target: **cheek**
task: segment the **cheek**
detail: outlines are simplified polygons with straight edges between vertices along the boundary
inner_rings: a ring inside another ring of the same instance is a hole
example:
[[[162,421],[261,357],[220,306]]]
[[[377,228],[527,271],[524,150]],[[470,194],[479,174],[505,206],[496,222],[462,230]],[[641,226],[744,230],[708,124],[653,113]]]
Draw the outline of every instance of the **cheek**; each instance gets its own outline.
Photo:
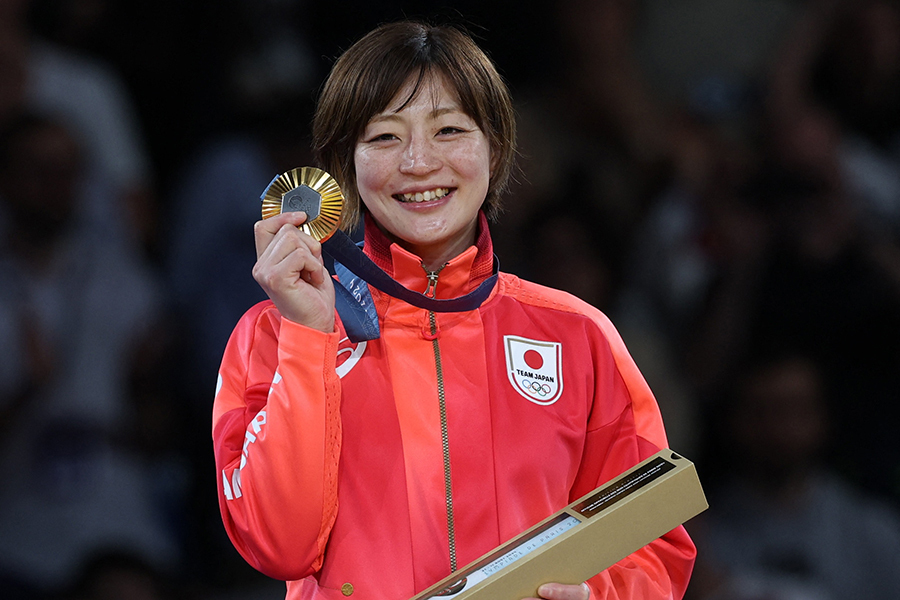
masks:
[[[354,158],[354,164],[356,180],[358,190],[361,195],[373,187],[373,179],[378,171],[373,165],[371,157],[362,152],[356,152]]]
[[[480,145],[463,148],[454,154],[453,161],[458,171],[469,179],[474,180],[483,179],[486,184],[490,177],[492,172],[491,155],[489,150],[486,146]]]

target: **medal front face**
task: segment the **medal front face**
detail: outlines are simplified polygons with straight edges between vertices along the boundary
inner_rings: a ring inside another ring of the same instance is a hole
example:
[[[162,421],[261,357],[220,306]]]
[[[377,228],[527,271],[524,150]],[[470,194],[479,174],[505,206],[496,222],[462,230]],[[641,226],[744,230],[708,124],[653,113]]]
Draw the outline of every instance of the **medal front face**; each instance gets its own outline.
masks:
[[[274,178],[262,195],[262,218],[268,218],[284,212],[303,211],[309,216],[300,229],[318,241],[325,242],[340,226],[343,203],[343,195],[335,179],[325,171],[314,167],[302,167],[290,170]]]

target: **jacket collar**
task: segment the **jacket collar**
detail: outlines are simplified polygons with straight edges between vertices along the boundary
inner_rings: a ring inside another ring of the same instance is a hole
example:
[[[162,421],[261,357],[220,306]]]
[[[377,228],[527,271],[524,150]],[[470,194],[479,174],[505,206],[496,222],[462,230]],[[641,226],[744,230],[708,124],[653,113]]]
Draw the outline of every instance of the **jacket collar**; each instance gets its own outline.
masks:
[[[486,216],[480,211],[475,244],[456,257],[450,260],[440,272],[435,294],[436,298],[453,298],[466,294],[491,275],[493,267],[493,249]],[[410,290],[424,292],[428,285],[427,274],[419,257],[389,240],[367,212],[365,218],[364,251],[376,264],[392,277]]]

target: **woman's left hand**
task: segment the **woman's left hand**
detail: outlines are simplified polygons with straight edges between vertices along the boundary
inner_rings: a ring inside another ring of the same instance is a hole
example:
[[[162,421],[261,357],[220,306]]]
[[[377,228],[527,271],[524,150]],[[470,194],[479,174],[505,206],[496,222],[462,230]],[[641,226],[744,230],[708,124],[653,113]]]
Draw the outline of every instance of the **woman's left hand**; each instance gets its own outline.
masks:
[[[578,585],[571,585],[556,583],[548,583],[540,586],[538,589],[539,598],[535,599],[523,599],[526,600],[590,600],[590,589],[586,583]]]

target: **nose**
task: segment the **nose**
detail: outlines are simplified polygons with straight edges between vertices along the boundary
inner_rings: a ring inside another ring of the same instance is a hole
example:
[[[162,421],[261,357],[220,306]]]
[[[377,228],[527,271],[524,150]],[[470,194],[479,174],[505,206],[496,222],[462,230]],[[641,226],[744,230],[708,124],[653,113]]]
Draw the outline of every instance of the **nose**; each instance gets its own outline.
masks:
[[[404,151],[401,159],[400,170],[402,173],[414,175],[423,175],[434,171],[440,169],[442,165],[442,161],[437,150],[432,141],[421,136],[414,136],[408,143]]]

